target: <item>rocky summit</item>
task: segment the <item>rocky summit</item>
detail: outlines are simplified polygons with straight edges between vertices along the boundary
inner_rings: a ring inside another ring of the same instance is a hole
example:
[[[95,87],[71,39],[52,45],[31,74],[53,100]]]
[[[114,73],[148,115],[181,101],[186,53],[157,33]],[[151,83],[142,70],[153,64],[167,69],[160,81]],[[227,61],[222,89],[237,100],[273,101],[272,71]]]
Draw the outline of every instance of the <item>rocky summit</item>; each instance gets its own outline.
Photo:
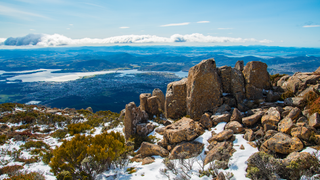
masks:
[[[131,102],[126,106],[125,127],[126,136],[130,136],[136,133],[137,125],[145,125],[144,121],[147,113],[150,120],[157,116],[158,119],[162,119],[163,125],[154,131],[164,136],[156,145],[149,145],[147,150],[144,142],[137,154],[144,157],[149,154],[167,156],[171,159],[177,159],[181,158],[180,154],[187,158],[194,157],[205,151],[204,163],[207,164],[214,161],[223,164],[223,169],[227,169],[229,159],[235,151],[233,145],[236,135],[241,135],[252,147],[258,148],[259,153],[254,154],[249,158],[250,165],[247,169],[247,177],[259,179],[262,166],[257,162],[260,158],[261,163],[271,164],[275,162],[285,162],[286,166],[281,165],[271,173],[270,178],[276,172],[278,177],[293,179],[291,175],[286,175],[280,170],[287,170],[289,174],[293,173],[289,159],[295,159],[294,163],[307,161],[311,156],[299,152],[308,147],[319,149],[320,141],[320,100],[316,100],[320,97],[320,75],[319,71],[304,73],[298,72],[291,76],[278,74],[270,75],[267,70],[267,64],[257,61],[248,62],[244,67],[243,61],[238,61],[234,67],[227,66],[217,67],[214,59],[207,59],[190,68],[188,77],[168,84],[165,96],[158,88],[151,94],[140,94],[140,107],[135,107]],[[211,132],[211,136],[205,136],[208,145],[206,149],[203,144],[194,140],[206,132]],[[216,134],[213,129],[221,123],[225,123],[224,130]],[[302,171],[310,168],[309,164],[301,166],[297,165]],[[240,149],[245,149],[242,144]],[[254,167],[257,172],[253,172]]]

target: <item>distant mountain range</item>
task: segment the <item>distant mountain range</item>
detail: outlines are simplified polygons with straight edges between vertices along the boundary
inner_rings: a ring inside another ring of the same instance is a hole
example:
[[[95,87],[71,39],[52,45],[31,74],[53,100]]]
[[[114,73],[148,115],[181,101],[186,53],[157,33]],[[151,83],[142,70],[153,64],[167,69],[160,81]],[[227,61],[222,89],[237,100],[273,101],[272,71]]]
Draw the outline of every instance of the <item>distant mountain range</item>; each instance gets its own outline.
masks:
[[[314,48],[273,47],[263,46],[236,46],[192,47],[160,46],[111,46],[109,47],[67,47],[51,48],[29,49],[4,49],[0,50],[0,70],[10,71],[15,70],[32,70],[41,68],[52,69],[62,69],[62,72],[76,72],[97,71],[115,69],[135,69],[152,71],[188,71],[188,69],[198,63],[202,60],[211,58],[215,58],[217,65],[221,66],[225,65],[234,66],[237,60],[242,60],[246,63],[250,61],[261,61],[267,63],[271,74],[278,73],[282,73],[291,74],[298,71],[313,71],[320,66],[320,49]]]

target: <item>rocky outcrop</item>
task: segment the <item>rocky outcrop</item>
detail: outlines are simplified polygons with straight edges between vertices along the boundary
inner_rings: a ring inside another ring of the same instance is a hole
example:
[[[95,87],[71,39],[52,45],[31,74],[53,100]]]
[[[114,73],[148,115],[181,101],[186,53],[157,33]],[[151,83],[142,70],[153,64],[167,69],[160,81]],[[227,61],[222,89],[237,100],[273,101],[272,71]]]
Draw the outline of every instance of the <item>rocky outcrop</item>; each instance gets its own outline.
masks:
[[[158,155],[162,157],[167,157],[169,154],[169,152],[165,149],[160,146],[146,142],[143,142],[140,147],[140,148],[137,152],[137,154],[141,154],[142,157],[146,157],[154,155]]]
[[[280,122],[281,117],[280,113],[277,108],[273,107],[271,107],[271,109],[270,107],[263,117],[262,115],[261,122],[264,127],[265,131],[269,130],[273,129],[271,130],[276,130],[278,126],[279,120]]]
[[[230,120],[231,114],[227,112],[228,113],[225,113],[221,115],[215,115],[211,116],[213,125],[216,125],[220,123],[221,122],[229,122]]]
[[[151,118],[152,116],[161,114],[161,104],[160,99],[156,96],[152,96],[148,98],[147,101],[147,111],[146,111]]]
[[[175,146],[171,151],[169,157],[169,159],[177,159],[184,158],[186,159],[197,156],[202,152],[204,148],[204,144],[194,141],[192,142],[183,142]]]
[[[186,101],[187,93],[187,89],[186,85],[187,81],[187,78],[185,78],[179,81],[168,83],[167,89],[165,103],[165,114],[166,118],[170,118],[175,119],[181,118],[182,116],[186,115],[187,105]]]
[[[221,81],[216,68],[216,64],[213,58],[212,59],[204,60],[190,69],[189,71],[187,85],[187,113],[192,119],[196,120],[200,120],[203,113],[207,111],[211,111],[215,107],[220,106],[222,102],[221,98],[222,92]]]
[[[248,62],[244,68],[243,73],[246,85],[245,90],[246,88],[246,97],[249,99],[258,99],[263,98],[263,89],[269,89],[271,85],[270,83],[270,79],[269,74],[267,70],[267,66],[265,63],[257,61],[250,61],[252,62]]]
[[[232,142],[226,141],[225,142],[221,142],[214,146],[207,154],[204,160],[204,164],[206,164],[210,163],[210,162],[215,160],[222,161],[226,161],[228,162],[230,157],[231,157],[234,151]]]
[[[288,79],[285,81],[280,79],[280,81],[278,84],[282,89],[286,91],[288,90],[292,92],[297,95],[298,94],[308,87],[308,85],[312,85],[316,84],[319,79],[320,75],[315,74],[311,73],[303,73],[297,72],[299,73],[296,73],[292,76],[288,78],[289,77],[285,77]]]
[[[261,120],[261,118],[264,114],[264,112],[258,112],[250,116],[242,118],[242,123],[246,126],[251,126],[260,120]]]
[[[235,121],[242,122],[242,115],[240,111],[236,108],[234,108],[234,110],[232,112],[232,116],[230,117],[230,121]]]
[[[309,125],[315,128],[319,128],[320,126],[320,117],[319,113],[315,112],[317,113],[312,114],[309,119]]]
[[[233,130],[229,129],[227,129],[219,133],[214,135],[209,139],[208,140],[209,144],[210,143],[213,141],[217,141],[219,142],[224,141],[230,139],[233,135],[234,134]]]
[[[237,69],[233,68],[231,71],[231,92],[232,94],[235,98],[238,104],[243,102],[242,101],[244,100],[245,96],[245,82],[244,77],[241,71]]]
[[[172,124],[165,127],[164,134],[164,139],[170,144],[181,143],[179,142],[186,141],[190,141],[194,139],[204,133],[204,130],[199,123],[189,118],[183,117],[182,119]]]
[[[160,102],[160,107],[159,107],[164,113],[165,107],[164,109],[165,103],[165,97],[162,91],[158,88],[157,88],[153,90],[152,95],[153,96],[158,97],[158,98]]]
[[[136,125],[137,134],[141,136],[145,136],[152,132],[154,130],[155,126],[153,123],[141,123]]]
[[[244,62],[242,61],[237,61],[234,68],[240,71],[243,71],[244,67]]]
[[[227,123],[225,127],[226,131],[227,129],[231,129],[235,134],[242,133],[244,130],[243,126],[237,121],[232,121],[228,123]]]
[[[224,93],[231,93],[231,71],[233,69],[229,66],[223,66],[219,68],[219,74],[221,79],[222,87]]]
[[[201,118],[199,122],[201,124],[207,129],[211,128],[213,125],[211,118],[211,113],[204,113]]]
[[[288,134],[290,134],[291,130],[294,126],[294,124],[291,118],[286,118],[282,119],[278,125],[278,131]]]
[[[305,123],[297,123],[297,126],[296,126],[292,128],[290,134],[291,132],[291,136],[296,137],[297,137],[302,140],[309,141],[311,135],[314,131],[314,129],[309,126],[304,124]]]
[[[279,132],[270,138],[262,144],[260,150],[261,150],[268,153],[269,151],[283,154],[290,154],[291,152],[295,152],[299,151],[303,149],[303,143],[296,137],[291,138],[289,135]]]
[[[139,108],[141,107],[136,107],[135,103],[134,102],[130,102],[130,103],[126,105],[125,111],[124,126],[124,131],[126,139],[129,139],[132,135],[136,133],[136,126],[139,122],[143,122],[147,121],[148,117],[148,114],[144,111]]]
[[[139,99],[140,97],[140,109],[144,111],[146,111],[148,107],[147,106],[147,99],[152,96],[151,95],[150,93],[141,93]]]

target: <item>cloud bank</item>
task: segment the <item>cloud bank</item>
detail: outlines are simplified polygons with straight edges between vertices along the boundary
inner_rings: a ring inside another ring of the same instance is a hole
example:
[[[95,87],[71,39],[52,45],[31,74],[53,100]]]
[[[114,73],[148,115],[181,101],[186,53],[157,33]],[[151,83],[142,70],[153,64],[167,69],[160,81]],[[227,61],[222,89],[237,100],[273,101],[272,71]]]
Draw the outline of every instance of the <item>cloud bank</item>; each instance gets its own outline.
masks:
[[[268,43],[273,42],[265,39],[260,41],[253,38],[242,38],[222,37],[206,36],[202,34],[196,33],[191,34],[182,35],[178,34],[175,34],[169,37],[163,37],[152,35],[129,35],[117,36],[101,39],[96,38],[92,39],[93,38],[72,39],[62,35],[58,34],[49,35],[47,34],[29,34],[23,37],[12,37],[8,38],[2,43],[0,38],[0,44],[11,46],[40,46],[45,47],[52,46],[75,45],[73,46],[84,45],[90,45],[113,44],[127,44],[134,43],[138,44],[145,43],[176,43],[180,42],[199,43],[242,43],[249,42]]]
[[[159,27],[164,27],[175,26],[180,26],[187,25],[191,24],[188,22],[184,22],[186,23],[178,23],[170,24],[162,25]]]
[[[306,28],[319,27],[320,27],[320,25],[306,25],[302,27]]]

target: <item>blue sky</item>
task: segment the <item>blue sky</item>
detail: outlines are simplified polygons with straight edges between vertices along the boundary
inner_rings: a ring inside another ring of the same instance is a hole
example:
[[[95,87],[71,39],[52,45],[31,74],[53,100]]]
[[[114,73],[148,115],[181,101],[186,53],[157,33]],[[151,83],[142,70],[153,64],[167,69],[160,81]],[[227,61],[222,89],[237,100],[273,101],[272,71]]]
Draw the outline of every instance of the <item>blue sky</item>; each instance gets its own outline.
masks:
[[[0,37],[3,41],[10,37],[23,37],[29,34],[45,34],[36,40],[46,46],[66,44],[70,45],[93,44],[112,44],[116,43],[145,44],[199,45],[257,45],[280,46],[313,47],[320,47],[320,0],[245,0],[241,1],[237,0],[160,0],[84,0],[0,0]]]

